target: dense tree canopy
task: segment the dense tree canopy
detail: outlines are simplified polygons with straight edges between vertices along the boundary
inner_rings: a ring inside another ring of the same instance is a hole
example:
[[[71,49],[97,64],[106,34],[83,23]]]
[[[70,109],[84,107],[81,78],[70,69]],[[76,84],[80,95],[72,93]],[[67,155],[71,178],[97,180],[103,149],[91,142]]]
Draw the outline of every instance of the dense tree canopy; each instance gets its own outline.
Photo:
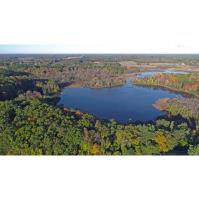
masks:
[[[182,154],[199,155],[199,114],[198,99],[194,98],[189,100],[181,99],[164,100],[164,108],[169,114],[152,122],[141,123],[121,124],[113,120],[109,121],[102,121],[87,113],[83,113],[78,110],[66,109],[56,106],[56,102],[55,95],[59,93],[62,88],[68,85],[86,87],[110,87],[123,84],[125,80],[124,75],[126,71],[131,72],[134,68],[122,66],[120,62],[124,57],[116,59],[113,55],[110,60],[105,57],[96,59],[94,55],[90,60],[86,57],[70,58],[57,57],[32,58],[6,58],[0,60],[0,154],[3,155],[151,155]],[[175,90],[187,92],[196,96],[199,94],[199,77],[197,73],[181,74],[161,74],[134,81],[138,84],[167,87]],[[134,60],[140,65],[143,61],[139,56],[135,56]],[[154,65],[163,60],[170,60],[165,57],[154,61]],[[151,60],[151,57],[146,57],[145,63]],[[194,63],[198,62],[198,59],[194,58]],[[178,57],[180,61],[184,59]],[[192,60],[187,60],[188,64]]]
[[[35,155],[41,154],[48,155],[76,155],[80,154],[91,155],[121,155],[160,154],[175,153],[175,149],[181,149],[182,153],[190,153],[197,152],[197,147],[198,143],[193,143],[193,138],[199,137],[199,132],[191,130],[186,123],[179,123],[164,119],[158,120],[153,124],[136,124],[122,125],[114,121],[106,122],[101,122],[88,114],[78,115],[77,112],[71,111],[66,112],[62,109],[43,103],[37,98],[26,100],[16,100],[4,101],[0,103],[0,154],[9,154],[24,155],[28,154]]]
[[[191,94],[192,94],[198,97],[199,95],[199,75],[198,73],[180,74],[165,74],[161,73],[163,74],[158,74],[151,76],[147,76],[143,78],[138,78],[134,81],[136,84],[150,86],[159,86],[172,89],[175,90],[185,92]]]

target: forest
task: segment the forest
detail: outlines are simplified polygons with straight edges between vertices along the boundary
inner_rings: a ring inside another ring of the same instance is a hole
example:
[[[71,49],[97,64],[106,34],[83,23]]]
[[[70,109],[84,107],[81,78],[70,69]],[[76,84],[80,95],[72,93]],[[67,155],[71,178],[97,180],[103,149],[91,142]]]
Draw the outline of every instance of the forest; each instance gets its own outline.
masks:
[[[45,103],[43,99],[37,97],[29,98],[6,101],[1,101],[0,106],[0,154],[7,155],[140,155],[181,154],[199,154],[199,132],[190,128],[186,120],[177,122],[170,119],[157,119],[154,123],[142,124],[127,124],[129,125],[119,124],[113,120],[109,122],[103,122],[98,120],[90,114],[77,112],[69,110],[65,111],[52,105]]]
[[[143,78],[138,78],[133,82],[139,85],[152,86],[162,87],[172,89],[170,90],[175,90],[187,93],[191,95],[193,95],[197,97],[199,96],[199,74],[197,73],[179,74],[168,74],[160,73],[162,74],[158,74],[151,76],[147,76]]]
[[[88,113],[84,113],[78,110],[57,106],[58,95],[63,87],[92,87],[96,88],[105,87],[111,87],[123,84],[126,80],[125,76],[133,73],[139,73],[139,69],[134,66],[131,68],[123,66],[120,62],[128,58],[124,57],[114,58],[115,57],[101,59],[97,56],[85,57],[81,56],[75,59],[59,57],[35,57],[37,58],[11,57],[8,56],[1,59],[0,66],[0,154],[3,155],[199,155],[199,102],[198,98],[199,92],[199,77],[197,73],[181,74],[160,74],[149,77],[141,78],[134,80],[136,84],[151,86],[160,86],[184,92],[193,95],[189,102],[185,99],[161,99],[153,105],[158,109],[166,111],[169,114],[150,122],[135,122],[123,124],[113,120],[101,120]],[[135,57],[127,60],[140,60],[140,57]],[[147,61],[142,58],[142,62],[147,62],[152,59],[147,57]],[[156,58],[155,62],[162,60]],[[193,64],[198,60],[195,58]],[[187,63],[191,63],[189,58]]]
[[[70,58],[71,57],[63,58],[59,58],[59,54],[58,56],[52,57],[28,57],[21,58],[5,57],[1,62],[4,68],[11,70],[17,71],[19,73],[23,73],[29,75],[31,79],[48,80],[52,80],[59,83],[62,86],[83,87],[98,88],[105,87],[109,87],[121,85],[125,82],[125,78],[122,76],[126,70],[119,62],[111,61],[95,61],[88,60],[87,56]]]
[[[196,129],[198,129],[199,127],[199,99],[197,98],[186,98],[180,97],[182,98],[178,98],[168,99],[170,98],[163,99],[159,99],[154,105],[157,109],[161,110],[166,111],[172,115],[174,116],[178,116],[179,115],[187,119],[188,119],[189,124]]]

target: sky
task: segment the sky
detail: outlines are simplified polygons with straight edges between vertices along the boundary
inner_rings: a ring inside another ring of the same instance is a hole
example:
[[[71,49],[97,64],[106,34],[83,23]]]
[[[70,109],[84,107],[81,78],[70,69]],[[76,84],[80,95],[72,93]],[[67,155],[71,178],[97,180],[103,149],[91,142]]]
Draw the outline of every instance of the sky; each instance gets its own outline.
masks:
[[[46,0],[0,0],[0,5],[1,9],[0,16],[0,53],[199,53],[199,28],[198,24],[199,14],[198,10],[199,6],[198,0]]]

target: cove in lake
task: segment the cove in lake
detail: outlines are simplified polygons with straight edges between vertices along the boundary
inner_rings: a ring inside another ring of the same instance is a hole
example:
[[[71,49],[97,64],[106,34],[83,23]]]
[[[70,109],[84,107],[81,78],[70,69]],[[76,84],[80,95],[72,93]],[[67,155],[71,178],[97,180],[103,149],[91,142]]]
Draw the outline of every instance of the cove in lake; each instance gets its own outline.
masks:
[[[79,109],[84,112],[87,112],[101,119],[114,119],[122,123],[127,123],[133,121],[140,121],[144,122],[147,121],[154,120],[158,117],[166,114],[154,108],[152,104],[154,104],[158,99],[163,98],[173,98],[182,95],[178,93],[173,92],[159,88],[153,88],[138,86],[132,84],[132,77],[126,81],[126,84],[120,87],[104,88],[100,89],[82,88],[64,88],[62,92],[60,101],[59,101],[58,105],[63,105],[64,107],[73,108]],[[142,76],[146,75],[143,72]]]

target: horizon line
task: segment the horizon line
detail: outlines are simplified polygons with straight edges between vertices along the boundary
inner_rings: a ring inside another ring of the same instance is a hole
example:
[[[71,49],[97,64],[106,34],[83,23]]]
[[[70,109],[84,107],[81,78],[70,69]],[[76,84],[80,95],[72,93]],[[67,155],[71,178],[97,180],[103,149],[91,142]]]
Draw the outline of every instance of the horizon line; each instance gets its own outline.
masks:
[[[55,53],[51,52],[53,53],[48,52],[44,53],[46,52],[40,52],[36,53],[36,52],[31,53],[27,52],[29,53],[23,53],[25,52],[21,53],[20,52],[12,53],[14,52],[8,53],[4,53],[0,52],[0,55],[42,55],[40,54],[49,55],[78,55],[82,54],[87,55],[94,55],[99,54],[104,55],[102,54],[109,55],[199,55],[199,53],[118,53],[112,52],[114,53],[106,52],[99,52],[93,53],[85,52],[87,53],[80,52],[76,52],[72,53],[74,52],[64,53]]]

